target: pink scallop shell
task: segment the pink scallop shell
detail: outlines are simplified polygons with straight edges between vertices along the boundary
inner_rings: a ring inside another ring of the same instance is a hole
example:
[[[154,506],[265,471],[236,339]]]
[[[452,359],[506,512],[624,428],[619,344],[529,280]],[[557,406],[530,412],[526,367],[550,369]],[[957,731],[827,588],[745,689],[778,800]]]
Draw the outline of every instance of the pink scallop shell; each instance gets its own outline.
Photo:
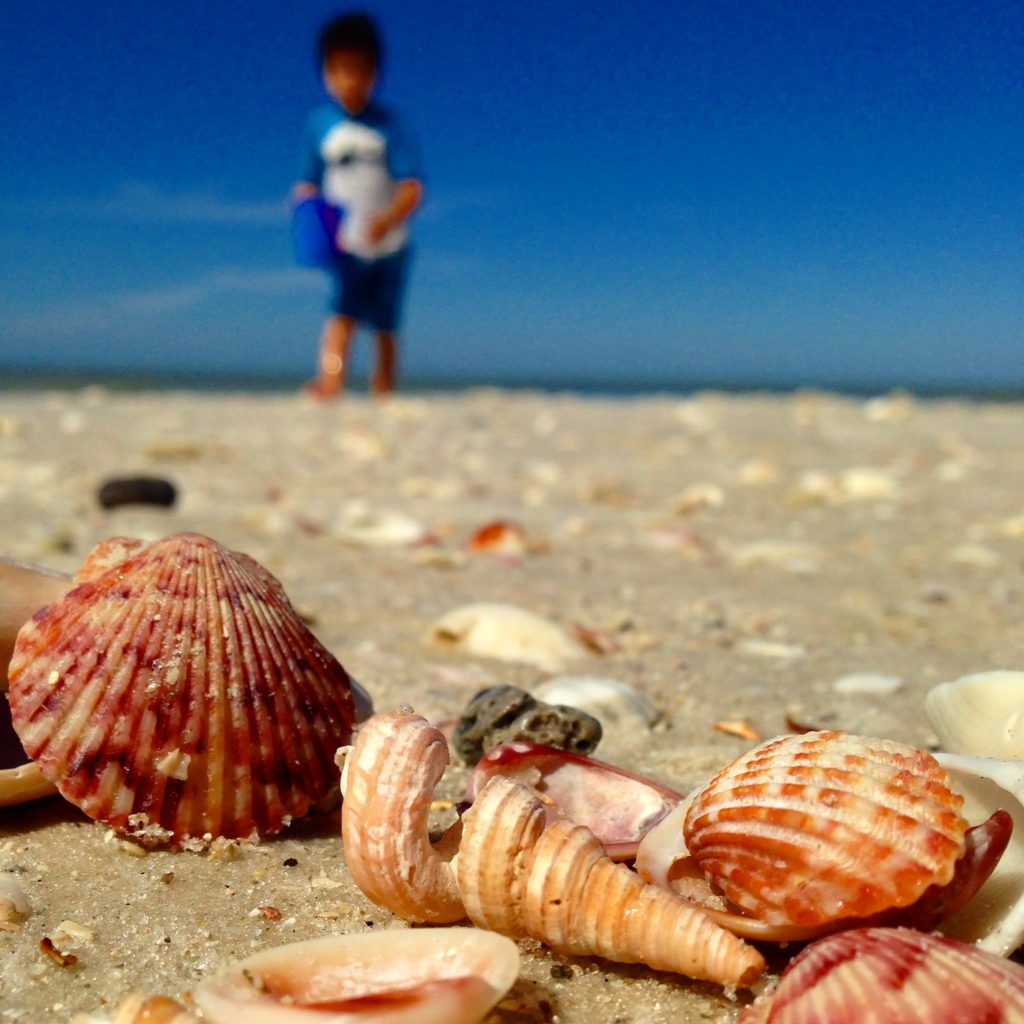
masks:
[[[685,845],[710,881],[734,906],[769,924],[811,926],[851,918],[862,918],[914,903],[930,886],[948,884],[965,846],[966,821],[959,813],[964,799],[951,789],[947,774],[927,752],[902,744],[829,731],[775,739],[759,746],[722,770],[694,797],[684,823]]]
[[[145,841],[180,843],[189,838],[239,838],[274,833],[328,794],[338,781],[333,753],[350,740],[354,715],[349,679],[343,668],[298,619],[279,582],[254,561],[198,534],[181,534],[147,545],[117,537],[89,556],[73,590],[32,617],[19,633],[10,669],[12,721],[26,751],[47,779],[88,815]]]
[[[789,963],[776,987],[763,994],[739,1016],[739,1024],[988,1024],[1020,1024],[1024,1019],[1024,967],[974,947],[950,939],[905,928],[872,928],[852,930],[826,937],[805,948]]]

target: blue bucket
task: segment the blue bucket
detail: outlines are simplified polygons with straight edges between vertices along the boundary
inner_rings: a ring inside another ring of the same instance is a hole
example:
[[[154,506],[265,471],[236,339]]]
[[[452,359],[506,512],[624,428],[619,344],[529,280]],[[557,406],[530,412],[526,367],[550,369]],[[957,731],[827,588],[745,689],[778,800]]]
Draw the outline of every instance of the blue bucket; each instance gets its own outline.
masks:
[[[339,254],[337,243],[337,232],[343,216],[343,210],[328,203],[319,195],[302,200],[294,206],[292,216],[292,235],[295,258],[300,265],[311,267],[329,267],[335,262]]]

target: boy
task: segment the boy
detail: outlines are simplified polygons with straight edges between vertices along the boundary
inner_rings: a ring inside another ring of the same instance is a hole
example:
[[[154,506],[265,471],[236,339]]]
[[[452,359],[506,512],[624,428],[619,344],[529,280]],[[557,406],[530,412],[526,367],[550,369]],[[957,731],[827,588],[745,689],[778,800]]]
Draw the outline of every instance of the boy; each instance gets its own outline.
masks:
[[[418,163],[411,142],[392,112],[372,100],[382,60],[382,46],[373,20],[365,14],[348,14],[332,20],[319,32],[318,51],[324,87],[334,101],[315,109],[308,120],[303,171],[292,192],[296,202],[319,193],[343,211],[338,240],[341,252],[332,269],[335,287],[330,313],[322,329],[318,377],[306,387],[315,397],[330,398],[342,391],[347,375],[350,346],[357,327],[361,322],[374,330],[378,353],[370,387],[378,397],[394,390],[396,376],[397,332],[408,261],[408,219],[421,202],[423,189]]]

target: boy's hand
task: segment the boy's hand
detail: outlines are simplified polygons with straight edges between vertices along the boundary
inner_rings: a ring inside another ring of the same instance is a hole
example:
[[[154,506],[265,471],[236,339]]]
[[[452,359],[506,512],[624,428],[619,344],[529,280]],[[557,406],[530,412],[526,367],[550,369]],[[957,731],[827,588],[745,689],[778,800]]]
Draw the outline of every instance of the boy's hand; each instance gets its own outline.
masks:
[[[320,190],[313,183],[301,181],[295,183],[291,191],[291,196],[292,202],[296,204],[306,199],[316,196]]]

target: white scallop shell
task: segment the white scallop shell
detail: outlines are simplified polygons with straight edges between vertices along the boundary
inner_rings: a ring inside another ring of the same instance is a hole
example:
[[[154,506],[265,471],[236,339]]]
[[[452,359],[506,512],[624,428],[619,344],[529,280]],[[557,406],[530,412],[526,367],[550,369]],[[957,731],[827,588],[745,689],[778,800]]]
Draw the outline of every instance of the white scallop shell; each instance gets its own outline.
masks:
[[[930,691],[925,700],[926,713],[939,738],[941,747],[953,753],[1004,759],[1024,759],[1024,671],[994,670],[964,676],[954,681],[940,684]]]
[[[466,928],[433,928],[331,936],[278,946],[258,953],[201,982],[195,989],[195,1000],[210,1024],[299,1024],[316,1021],[325,1024],[474,1024],[482,1019],[515,982],[519,971],[519,953],[514,941],[491,932]]]
[[[944,753],[937,753],[935,758],[949,773],[956,788],[965,798],[963,814],[971,822],[981,822],[997,809],[1005,810],[1012,816],[1014,825],[1008,846],[990,878],[969,903],[940,926],[941,931],[952,938],[974,943],[986,950],[1001,956],[1008,956],[1024,943],[1024,762]]]
[[[549,671],[557,671],[567,663],[588,656],[587,650],[561,626],[530,611],[510,604],[480,602],[461,606],[445,614],[430,627],[427,638],[436,646],[459,650],[469,654],[531,664]]]

